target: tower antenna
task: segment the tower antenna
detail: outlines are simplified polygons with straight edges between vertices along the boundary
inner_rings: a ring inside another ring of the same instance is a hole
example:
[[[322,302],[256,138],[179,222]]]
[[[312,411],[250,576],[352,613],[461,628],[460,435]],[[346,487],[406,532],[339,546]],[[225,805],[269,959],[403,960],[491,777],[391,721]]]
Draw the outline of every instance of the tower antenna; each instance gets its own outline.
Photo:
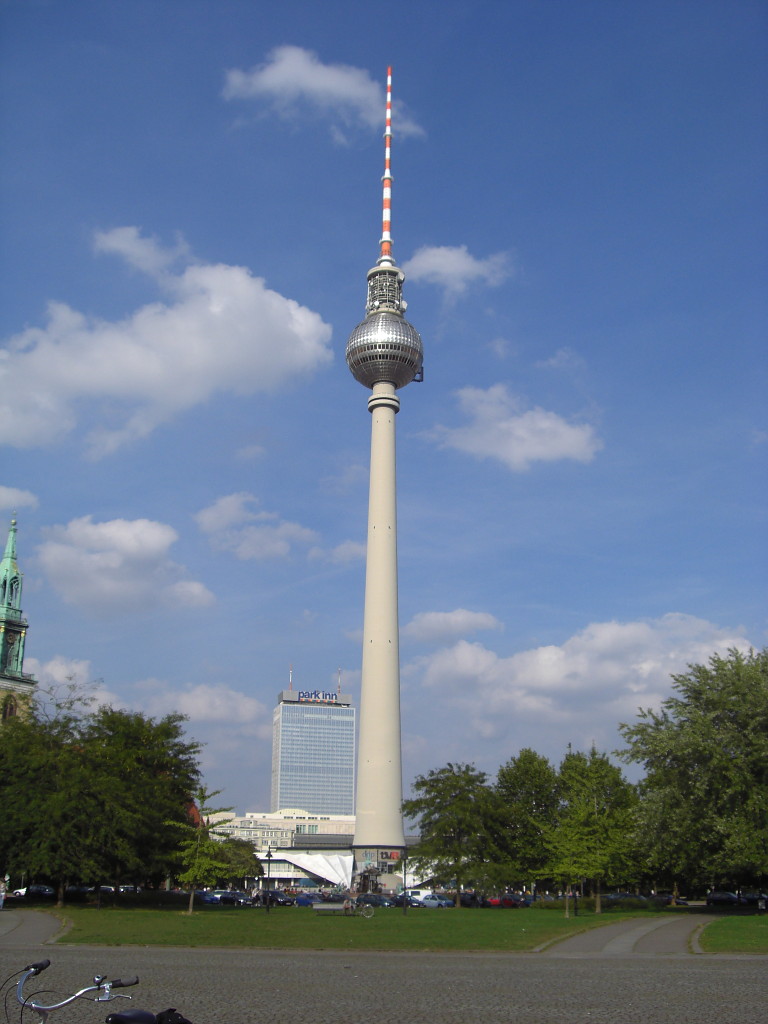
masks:
[[[392,69],[390,65],[387,69],[386,105],[385,130],[384,134],[385,144],[385,162],[383,179],[382,236],[380,242],[380,253],[379,264],[386,263],[394,265],[394,259],[392,253],[391,220],[391,206],[392,184],[391,160],[392,120]]]

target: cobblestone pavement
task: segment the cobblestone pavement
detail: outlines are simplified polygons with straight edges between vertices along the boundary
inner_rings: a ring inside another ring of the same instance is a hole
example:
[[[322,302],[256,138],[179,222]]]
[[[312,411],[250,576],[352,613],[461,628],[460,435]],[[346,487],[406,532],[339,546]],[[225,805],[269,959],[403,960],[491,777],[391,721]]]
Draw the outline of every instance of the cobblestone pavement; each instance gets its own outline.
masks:
[[[768,1016],[768,957],[655,952],[644,947],[652,931],[640,935],[636,920],[623,934],[613,924],[605,927],[603,949],[566,949],[573,939],[538,954],[429,954],[320,951],[195,949],[131,947],[103,948],[20,942],[27,930],[0,928],[0,966],[3,976],[32,960],[49,957],[53,964],[41,979],[47,988],[70,991],[87,983],[94,973],[141,976],[132,1001],[81,1007],[76,1015],[51,1017],[60,1024],[98,1024],[110,1010],[132,1005],[155,1010],[176,1006],[195,1024],[359,1024],[611,1024],[763,1024]]]

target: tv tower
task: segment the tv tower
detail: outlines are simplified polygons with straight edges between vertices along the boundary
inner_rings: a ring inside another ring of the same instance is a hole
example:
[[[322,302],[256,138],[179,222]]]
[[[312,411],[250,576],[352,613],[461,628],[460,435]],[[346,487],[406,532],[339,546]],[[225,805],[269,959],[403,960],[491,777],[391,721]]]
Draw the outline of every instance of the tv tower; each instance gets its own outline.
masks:
[[[346,346],[346,361],[355,379],[373,392],[367,403],[372,417],[369,502],[356,807],[355,852],[357,874],[379,873],[393,856],[403,850],[401,737],[396,498],[395,417],[401,405],[396,392],[413,380],[422,380],[423,348],[420,335],[404,316],[406,305],[402,298],[403,272],[396,266],[392,253],[391,222],[391,168],[392,110],[390,66],[387,71],[387,82],[382,234],[379,259],[367,275],[366,318],[353,329]]]

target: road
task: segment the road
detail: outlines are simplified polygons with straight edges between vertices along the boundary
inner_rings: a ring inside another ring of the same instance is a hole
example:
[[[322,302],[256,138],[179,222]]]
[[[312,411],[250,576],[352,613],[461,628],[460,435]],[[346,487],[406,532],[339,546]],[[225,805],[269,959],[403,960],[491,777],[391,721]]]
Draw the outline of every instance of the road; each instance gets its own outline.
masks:
[[[243,950],[118,947],[103,948],[44,944],[50,934],[20,922],[12,925],[5,910],[0,916],[0,965],[5,973],[46,955],[54,962],[44,976],[46,987],[81,987],[97,972],[115,976],[138,973],[142,980],[132,1004],[157,1011],[175,1005],[195,1024],[425,1024],[687,1024],[763,1024],[768,1016],[768,956],[712,955],[690,952],[691,921],[684,936],[678,918],[663,919],[663,923],[630,921],[611,925],[528,954],[432,954],[283,950]],[[75,1018],[58,1015],[59,1024],[102,1021],[108,1009],[123,1008],[118,1002],[106,1007],[85,1006]],[[13,910],[16,916],[43,918],[48,915]]]

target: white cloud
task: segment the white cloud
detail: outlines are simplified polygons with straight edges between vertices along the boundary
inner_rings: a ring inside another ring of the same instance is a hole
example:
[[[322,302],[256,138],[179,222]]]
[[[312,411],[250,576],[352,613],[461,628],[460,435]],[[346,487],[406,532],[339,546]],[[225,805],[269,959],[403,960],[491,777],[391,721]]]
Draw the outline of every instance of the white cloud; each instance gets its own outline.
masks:
[[[402,630],[402,636],[428,643],[444,641],[452,637],[463,636],[483,630],[500,629],[502,624],[491,613],[475,612],[460,608],[449,612],[429,612],[417,614]]]
[[[43,689],[71,684],[82,689],[86,688],[91,680],[91,668],[89,660],[73,659],[58,655],[44,663],[33,657],[25,657],[23,670],[35,676],[39,685]]]
[[[356,541],[348,540],[341,543],[332,549],[328,550],[317,547],[310,549],[309,558],[320,561],[326,561],[337,564],[345,564],[356,561],[364,560],[366,556],[366,544]]]
[[[134,226],[125,226],[102,232],[96,232],[94,238],[94,247],[97,252],[102,252],[121,256],[128,263],[137,269],[153,276],[160,276],[176,261],[182,259],[186,261],[190,258],[188,246],[180,236],[174,249],[165,248],[156,239],[142,236],[140,229]]]
[[[312,544],[317,538],[316,532],[293,522],[283,520],[275,513],[263,511],[254,513],[248,506],[259,501],[256,497],[244,491],[219,498],[215,503],[196,514],[195,519],[201,530],[209,536],[213,546],[219,550],[232,552],[241,560],[279,558],[289,556],[296,546]]]
[[[51,444],[73,428],[84,409],[104,417],[89,434],[90,454],[101,457],[123,444],[149,435],[158,425],[220,393],[243,395],[276,390],[301,375],[314,372],[332,360],[329,344],[331,330],[317,314],[267,288],[263,279],[253,277],[247,268],[224,265],[191,265],[175,275],[166,269],[182,250],[164,253],[155,242],[141,238],[135,228],[120,228],[98,235],[99,249],[117,253],[153,276],[170,297],[167,303],[155,302],[142,307],[122,321],[111,322],[84,315],[61,303],[49,303],[47,326],[22,331],[0,355],[0,381],[5,401],[0,406],[0,442],[23,447]]]
[[[521,409],[519,400],[511,396],[504,385],[498,384],[485,389],[466,387],[457,392],[461,409],[471,420],[466,426],[453,428],[438,425],[432,435],[444,447],[451,448],[479,458],[492,458],[500,461],[513,471],[525,471],[535,462],[569,459],[587,463],[603,446],[591,425],[570,423],[555,413],[537,407],[527,410]]]
[[[23,507],[27,507],[36,508],[38,504],[38,499],[32,492],[16,488],[0,485],[0,508],[14,510]]]
[[[671,691],[670,675],[686,671],[688,663],[705,663],[714,651],[725,652],[728,648],[750,649],[741,630],[723,629],[710,622],[685,614],[671,613],[654,620],[631,622],[604,622],[592,624],[560,645],[548,645],[504,657],[480,644],[461,641],[413,664],[408,673],[421,673],[423,687],[440,693],[441,700],[464,710],[478,735],[503,735],[507,732],[520,733],[520,725],[530,717],[562,733],[563,726],[579,730],[586,721],[594,731],[606,735],[621,721],[632,721],[639,707],[656,707]]]
[[[492,287],[500,285],[513,273],[510,254],[502,252],[480,259],[471,255],[465,245],[457,246],[426,246],[417,250],[413,257],[405,262],[402,268],[409,280],[427,282],[443,288],[448,299],[464,292],[470,284],[479,283]]]
[[[144,702],[150,714],[157,716],[178,712],[188,717],[193,723],[210,722],[250,724],[263,722],[267,716],[267,710],[264,704],[256,699],[223,684],[199,684],[176,691],[160,680],[150,679],[138,684],[137,689],[148,694]]]
[[[168,558],[169,549],[178,538],[174,529],[166,524],[144,519],[130,521],[121,519],[98,523],[87,516],[71,520],[66,526],[52,526],[45,531],[46,538],[38,549],[39,561],[51,584],[65,602],[98,614],[107,614],[162,606],[179,607],[205,607],[215,599],[203,584],[186,579],[186,571]]]
[[[228,100],[267,100],[282,117],[295,117],[303,107],[337,119],[344,125],[381,129],[384,122],[385,94],[381,84],[371,78],[367,70],[341,64],[323,64],[315,53],[297,46],[285,45],[272,50],[266,62],[247,71],[233,69],[227,70],[223,95]],[[422,130],[407,113],[400,101],[393,101],[393,131],[400,136],[423,134]],[[332,128],[335,138],[344,140],[337,122]]]
[[[585,363],[582,357],[571,349],[567,347],[559,348],[551,357],[536,363],[537,368],[548,369],[570,373],[583,370]]]

